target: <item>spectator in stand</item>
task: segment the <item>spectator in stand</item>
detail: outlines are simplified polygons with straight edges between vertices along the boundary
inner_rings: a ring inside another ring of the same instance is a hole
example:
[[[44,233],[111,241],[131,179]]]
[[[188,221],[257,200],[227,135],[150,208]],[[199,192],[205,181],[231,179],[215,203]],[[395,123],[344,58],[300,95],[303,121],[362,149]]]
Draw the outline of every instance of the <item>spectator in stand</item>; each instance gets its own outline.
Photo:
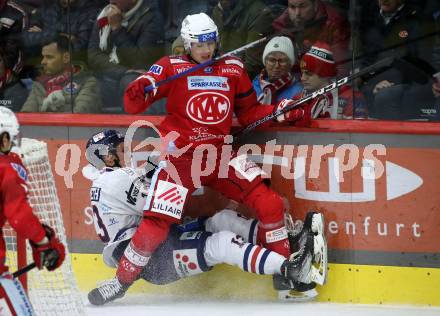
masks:
[[[425,16],[419,8],[404,0],[377,0],[377,4],[372,12],[363,16],[360,29],[362,52],[366,56],[362,61],[362,65],[366,66],[386,57],[403,57],[415,64],[414,69],[405,67],[396,67],[378,73],[364,83],[363,89],[369,101],[370,107],[370,115],[375,118],[396,120],[417,119],[435,119],[435,115],[432,115],[435,101],[432,92],[434,83],[431,79],[429,74],[426,74],[426,83],[417,78],[422,71],[426,69],[425,65],[432,66],[431,73],[436,71],[432,69],[438,66],[439,61],[435,59],[433,48],[436,36],[429,35],[435,31],[432,17]]]
[[[283,99],[291,99],[298,94],[302,92],[303,87],[300,81],[300,75],[293,73],[293,66],[296,62],[296,58],[292,42],[288,37],[274,37],[266,44],[263,54],[263,59],[264,68],[259,75],[257,75],[253,81],[253,86],[257,94],[258,102],[265,104],[274,104],[279,102]]]
[[[272,13],[274,19],[283,13],[287,7],[287,0],[262,0],[265,5],[269,7]]]
[[[33,82],[31,93],[22,108],[21,112],[62,112],[85,113],[93,113],[100,112],[101,106],[97,80],[87,72],[83,64],[72,62],[69,50],[69,40],[63,36],[59,36],[55,39],[42,47],[42,58],[43,74]]]
[[[317,41],[328,43],[335,57],[335,61],[338,65],[338,71],[339,75],[347,73],[348,66],[340,62],[346,61],[349,56],[350,27],[345,17],[338,11],[334,8],[320,0],[288,0],[288,8],[274,21],[272,25],[275,31],[289,36],[294,40],[294,44],[298,51],[300,57],[309,50],[312,45]]]
[[[157,59],[163,55],[163,19],[156,0],[110,0],[108,5],[99,13],[89,42],[88,59],[90,66],[99,80],[105,107],[112,107],[122,113],[122,96],[126,86],[143,72]]]
[[[311,119],[321,118],[342,119],[364,119],[368,116],[366,103],[364,97],[359,91],[354,91],[349,85],[344,85],[325,94],[312,99],[303,105],[304,115],[302,119],[292,123],[296,126],[309,126]],[[303,57],[300,63],[302,75],[301,80],[304,87],[304,91],[293,99],[298,100],[313,92],[318,90],[334,82],[337,71],[333,57],[328,44],[317,41]]]
[[[14,2],[18,3],[24,7],[25,7],[27,12],[34,9],[38,9],[44,6],[46,0],[14,0]]]
[[[12,66],[10,68],[14,74],[19,75],[24,65],[24,60],[22,48],[21,35],[23,31],[28,28],[29,24],[28,16],[24,8],[20,5],[12,1],[0,0],[0,45],[9,49],[17,50],[17,53],[12,62]]]
[[[26,58],[33,57],[38,58],[40,54],[42,45],[52,39],[57,35],[63,35],[71,39],[72,49],[75,54],[75,59],[86,62],[86,53],[91,31],[93,27],[95,19],[99,10],[96,6],[85,0],[58,0],[46,2],[44,6],[39,9],[36,9],[30,21],[30,27],[23,34],[23,39],[26,50]]]
[[[19,79],[12,69],[13,66],[16,59],[17,51],[15,48],[10,49],[5,45],[0,44],[0,105],[4,106],[10,109],[15,112],[20,110],[28,95],[29,91],[26,87],[25,82]]]
[[[200,13],[203,12],[209,15],[211,12],[217,1],[218,0],[161,0],[161,5],[163,14],[165,18],[165,40],[167,44],[167,50],[169,49],[170,45],[180,34],[181,23],[186,16],[190,14]]]
[[[219,29],[221,44],[221,48],[225,53],[254,41],[272,32],[271,25],[273,18],[271,10],[260,0],[220,0],[217,6],[213,9],[212,18]],[[257,48],[248,49],[243,56],[246,68],[251,78],[258,74],[260,70],[263,66],[261,62],[261,58],[264,45]]]

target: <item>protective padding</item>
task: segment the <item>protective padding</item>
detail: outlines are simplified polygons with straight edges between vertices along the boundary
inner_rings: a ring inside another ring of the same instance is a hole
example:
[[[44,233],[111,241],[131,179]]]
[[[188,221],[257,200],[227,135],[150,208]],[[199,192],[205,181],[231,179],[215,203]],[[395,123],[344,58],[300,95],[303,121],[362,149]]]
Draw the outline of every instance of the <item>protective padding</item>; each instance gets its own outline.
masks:
[[[283,201],[279,194],[269,188],[265,184],[261,183],[246,196],[243,202],[246,206],[254,210],[257,218],[260,222],[260,227],[271,228],[275,228],[279,227],[282,222],[284,226],[284,206]]]

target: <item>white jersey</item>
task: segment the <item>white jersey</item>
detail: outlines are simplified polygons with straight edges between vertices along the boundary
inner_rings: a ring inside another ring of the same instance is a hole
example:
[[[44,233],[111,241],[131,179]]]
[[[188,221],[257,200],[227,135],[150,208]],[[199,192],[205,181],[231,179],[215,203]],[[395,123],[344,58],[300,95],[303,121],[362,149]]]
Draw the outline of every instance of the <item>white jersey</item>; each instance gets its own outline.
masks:
[[[148,190],[149,188],[149,182],[142,181],[139,176],[133,168],[104,168],[93,182],[90,192],[90,198],[93,211],[95,229],[97,234],[106,245],[103,251],[104,262],[109,266],[116,267],[117,263],[112,258],[113,251],[120,242],[131,238],[134,234],[142,218]]]

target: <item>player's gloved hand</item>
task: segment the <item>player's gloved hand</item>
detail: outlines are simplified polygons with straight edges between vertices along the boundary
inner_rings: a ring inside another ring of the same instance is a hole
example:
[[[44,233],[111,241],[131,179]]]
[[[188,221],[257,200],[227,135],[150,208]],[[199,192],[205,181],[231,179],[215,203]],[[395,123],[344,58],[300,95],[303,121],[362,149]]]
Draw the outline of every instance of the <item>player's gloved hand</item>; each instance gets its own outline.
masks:
[[[145,88],[151,85],[155,87],[155,82],[154,78],[148,75],[141,75],[135,80],[129,84],[125,92],[126,95],[132,100],[137,100],[141,99],[145,101],[146,101],[149,96],[153,97],[157,92],[157,88],[156,88],[152,90],[147,93],[145,93]]]
[[[293,122],[299,120],[304,116],[304,112],[303,108],[299,107],[298,107],[276,117],[277,122],[285,122],[283,121]],[[277,111],[282,109],[295,103],[296,102],[290,99],[282,99],[277,105],[275,109]]]
[[[55,235],[54,230],[50,227],[44,224],[43,225],[42,225],[45,230],[46,235],[41,242],[37,243],[30,241],[32,249],[34,261],[39,269],[45,267],[50,271],[54,270],[60,266],[63,262],[65,258],[65,248],[64,246]]]

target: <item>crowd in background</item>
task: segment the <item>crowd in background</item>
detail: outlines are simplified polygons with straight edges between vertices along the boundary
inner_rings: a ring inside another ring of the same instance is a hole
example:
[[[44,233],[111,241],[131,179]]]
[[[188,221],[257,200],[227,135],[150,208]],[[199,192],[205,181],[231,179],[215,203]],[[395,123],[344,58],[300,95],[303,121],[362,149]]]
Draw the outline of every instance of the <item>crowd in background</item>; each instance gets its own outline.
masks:
[[[260,102],[273,104],[284,98],[299,98],[387,57],[393,57],[394,62],[385,67],[380,67],[331,93],[324,102],[313,106],[321,107],[319,117],[346,119],[428,120],[435,121],[440,120],[440,79],[436,82],[435,76],[440,70],[440,2],[436,0],[376,0],[372,1],[350,0],[86,0],[0,0],[0,103],[18,112],[123,113],[122,95],[127,85],[164,55],[184,54],[183,44],[179,36],[181,22],[187,14],[206,12],[217,24],[220,34],[219,54],[225,53],[261,38],[268,37],[267,41],[240,55],[248,71]],[[145,113],[152,114],[165,114],[163,102],[157,102]]]

